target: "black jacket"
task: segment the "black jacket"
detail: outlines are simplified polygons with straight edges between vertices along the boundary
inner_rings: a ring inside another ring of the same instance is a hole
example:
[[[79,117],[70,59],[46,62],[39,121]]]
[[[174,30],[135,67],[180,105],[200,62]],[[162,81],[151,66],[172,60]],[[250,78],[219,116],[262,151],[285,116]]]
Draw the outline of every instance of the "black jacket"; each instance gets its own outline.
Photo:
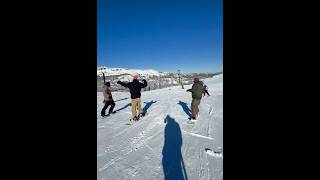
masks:
[[[116,82],[119,84],[125,87],[129,88],[131,96],[131,100],[132,99],[140,98],[141,96],[141,88],[145,88],[147,85],[147,81],[145,80],[143,80],[143,83],[141,83],[136,79],[132,80],[134,81],[128,83],[124,83],[120,81]]]

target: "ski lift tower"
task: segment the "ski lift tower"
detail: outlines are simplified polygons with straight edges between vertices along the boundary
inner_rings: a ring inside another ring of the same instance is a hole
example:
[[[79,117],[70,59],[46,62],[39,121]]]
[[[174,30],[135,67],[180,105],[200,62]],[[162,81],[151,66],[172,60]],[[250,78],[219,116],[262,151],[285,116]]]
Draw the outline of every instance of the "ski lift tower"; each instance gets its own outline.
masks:
[[[105,80],[105,75],[103,71],[102,72],[103,68],[100,69],[103,76],[104,85],[106,83]]]
[[[180,73],[182,71],[178,70],[179,84],[181,84],[182,88],[183,89],[184,89],[183,84],[181,80]]]

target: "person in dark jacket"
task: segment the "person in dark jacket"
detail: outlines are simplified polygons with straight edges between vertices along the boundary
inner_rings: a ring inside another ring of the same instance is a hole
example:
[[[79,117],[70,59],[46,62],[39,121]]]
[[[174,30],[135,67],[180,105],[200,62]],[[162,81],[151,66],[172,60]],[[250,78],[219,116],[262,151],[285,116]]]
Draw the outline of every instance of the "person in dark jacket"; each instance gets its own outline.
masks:
[[[194,85],[193,83],[192,88],[187,90],[187,92],[191,92],[192,94],[192,99],[191,106],[192,116],[191,118],[195,121],[198,115],[199,109],[198,107],[201,101],[202,95],[204,91],[203,82],[199,80],[199,77],[194,77],[193,79],[194,81]]]
[[[131,117],[130,121],[132,120],[137,121],[139,118],[140,117],[145,115],[145,112],[142,110],[141,105],[141,89],[146,87],[147,86],[147,82],[144,78],[142,83],[141,84],[138,80],[139,75],[138,74],[134,74],[133,77],[133,81],[128,83],[126,83],[119,81],[117,83],[127,88],[129,88],[131,96],[131,102],[132,110],[131,108],[132,113],[132,117]],[[137,114],[138,112],[138,116]]]
[[[207,85],[204,85],[204,89],[203,96],[205,96],[207,94],[209,96],[211,95],[209,94],[207,88],[208,90]]]
[[[103,87],[103,93],[104,99],[103,103],[105,104],[102,110],[101,111],[101,115],[102,117],[107,116],[108,116],[112,113],[114,113],[113,110],[115,106],[115,104],[112,97],[110,85],[110,82],[106,82]],[[106,116],[105,112],[109,105],[111,105],[109,111],[109,112]]]

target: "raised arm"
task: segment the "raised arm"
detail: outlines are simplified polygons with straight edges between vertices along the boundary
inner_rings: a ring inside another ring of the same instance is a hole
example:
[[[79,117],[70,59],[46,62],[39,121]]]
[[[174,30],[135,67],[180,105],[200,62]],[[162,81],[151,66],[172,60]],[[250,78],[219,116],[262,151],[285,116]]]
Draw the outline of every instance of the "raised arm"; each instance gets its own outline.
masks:
[[[123,86],[128,88],[129,87],[128,84],[120,81],[117,81],[117,84],[119,84]]]
[[[147,86],[147,82],[144,78],[143,80],[143,85],[142,83],[141,88],[145,88]]]

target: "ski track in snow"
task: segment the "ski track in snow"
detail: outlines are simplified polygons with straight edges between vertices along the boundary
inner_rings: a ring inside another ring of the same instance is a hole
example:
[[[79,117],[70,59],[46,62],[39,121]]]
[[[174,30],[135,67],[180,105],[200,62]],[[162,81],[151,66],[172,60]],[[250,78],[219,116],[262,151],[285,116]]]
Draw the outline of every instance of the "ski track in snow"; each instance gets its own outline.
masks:
[[[198,134],[188,132],[184,131],[183,132],[188,134],[194,136],[207,139],[212,140],[214,140],[214,138],[209,137],[200,135]]]
[[[222,119],[222,75],[203,80],[208,85],[210,96],[203,97],[199,106],[200,115],[195,124],[187,124],[188,116],[185,112],[187,108],[179,104],[180,101],[184,103],[190,108],[192,98],[190,93],[185,91],[192,87],[188,84],[183,90],[178,86],[150,91],[142,92],[141,101],[141,107],[143,108],[149,103],[146,116],[129,126],[125,124],[129,122],[131,114],[131,106],[127,106],[131,101],[129,92],[114,92],[113,96],[122,100],[117,102],[114,110],[119,110],[117,113],[105,118],[99,118],[102,107],[102,93],[98,93],[97,108],[97,125],[98,145],[97,149],[98,171],[98,179],[164,179],[162,163],[162,149],[164,145],[164,130],[166,126],[164,119],[169,115],[179,126],[182,134],[183,144],[181,150],[188,179],[213,179],[218,180],[223,179],[222,157],[222,128],[223,124]]]
[[[126,156],[132,152],[135,151],[145,144],[148,140],[161,133],[163,131],[159,131],[155,133],[152,134],[154,135],[149,135],[152,129],[160,123],[149,123],[149,125],[145,128],[147,129],[143,131],[136,136],[129,139],[130,144],[126,147],[125,152],[123,155],[117,157],[106,163],[103,167],[99,169],[99,171],[103,171],[104,170],[114,163],[114,162],[119,161],[123,159],[125,159]],[[139,123],[138,121],[137,123]]]

